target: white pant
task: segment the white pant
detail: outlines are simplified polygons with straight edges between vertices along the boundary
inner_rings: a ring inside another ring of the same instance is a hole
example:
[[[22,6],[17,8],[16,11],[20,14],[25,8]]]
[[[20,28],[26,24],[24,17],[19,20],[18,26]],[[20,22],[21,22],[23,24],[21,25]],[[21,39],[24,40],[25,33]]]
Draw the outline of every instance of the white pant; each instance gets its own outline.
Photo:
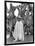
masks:
[[[24,32],[23,25],[22,21],[18,22],[17,20],[14,31],[13,36],[15,39],[15,40],[19,40],[17,39],[22,40],[24,41]]]

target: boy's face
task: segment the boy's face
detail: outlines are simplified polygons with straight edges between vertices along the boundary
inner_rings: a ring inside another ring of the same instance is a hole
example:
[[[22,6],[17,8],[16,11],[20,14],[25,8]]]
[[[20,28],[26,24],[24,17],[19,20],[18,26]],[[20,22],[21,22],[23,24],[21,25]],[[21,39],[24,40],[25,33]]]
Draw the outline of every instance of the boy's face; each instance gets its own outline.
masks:
[[[20,21],[20,18],[16,19],[19,21]]]

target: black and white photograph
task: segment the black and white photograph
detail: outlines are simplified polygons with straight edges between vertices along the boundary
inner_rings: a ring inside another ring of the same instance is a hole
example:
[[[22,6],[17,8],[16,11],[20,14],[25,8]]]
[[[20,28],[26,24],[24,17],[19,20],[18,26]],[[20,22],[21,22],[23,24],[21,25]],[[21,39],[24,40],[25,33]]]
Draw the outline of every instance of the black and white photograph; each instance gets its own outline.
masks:
[[[5,1],[5,45],[9,45],[22,44],[27,44],[34,43],[34,2],[28,2],[16,1]]]

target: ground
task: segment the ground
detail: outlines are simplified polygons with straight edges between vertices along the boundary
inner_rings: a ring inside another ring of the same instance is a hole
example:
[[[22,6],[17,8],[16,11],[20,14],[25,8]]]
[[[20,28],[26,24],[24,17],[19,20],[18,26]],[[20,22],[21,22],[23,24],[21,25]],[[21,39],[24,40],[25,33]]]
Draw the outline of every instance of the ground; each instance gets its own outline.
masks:
[[[22,43],[33,42],[33,36],[31,35],[25,35],[24,37],[24,41],[19,41],[15,42],[11,39],[13,38],[11,37],[7,40],[7,44],[18,43]]]

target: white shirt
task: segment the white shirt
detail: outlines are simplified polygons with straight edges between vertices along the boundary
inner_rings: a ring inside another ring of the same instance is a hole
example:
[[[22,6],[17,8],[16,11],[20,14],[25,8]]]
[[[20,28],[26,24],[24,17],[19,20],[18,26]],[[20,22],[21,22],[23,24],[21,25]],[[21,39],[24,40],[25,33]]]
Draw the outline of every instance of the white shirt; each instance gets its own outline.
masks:
[[[15,39],[20,39],[20,40],[24,39],[24,32],[23,25],[22,21],[18,22],[20,21],[17,21],[15,27],[13,35]]]

